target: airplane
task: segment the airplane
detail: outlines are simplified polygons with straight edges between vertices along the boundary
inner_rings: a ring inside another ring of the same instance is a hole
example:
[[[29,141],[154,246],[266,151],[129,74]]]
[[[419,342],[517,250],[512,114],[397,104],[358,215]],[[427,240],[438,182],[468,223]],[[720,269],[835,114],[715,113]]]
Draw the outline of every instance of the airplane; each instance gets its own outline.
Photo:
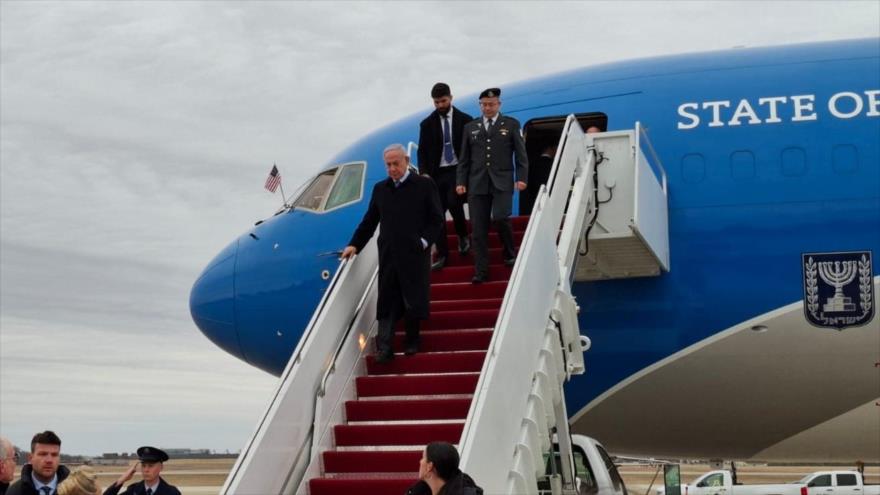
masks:
[[[668,185],[669,271],[658,275],[607,279],[583,276],[573,290],[580,306],[580,327],[593,344],[585,356],[588,371],[565,384],[571,431],[599,438],[612,453],[703,459],[880,462],[880,318],[874,317],[879,279],[875,256],[880,252],[880,39],[874,38],[665,56],[591,66],[503,86],[502,113],[520,120],[531,158],[558,139],[566,115],[574,114],[584,129],[594,125],[606,132],[644,127],[666,172]],[[290,203],[231,242],[207,266],[191,288],[190,305],[194,323],[215,345],[258,368],[280,375],[339,263],[337,258],[366,209],[372,184],[385,178],[382,150],[390,143],[411,143],[418,135],[418,123],[429,111],[423,110],[364,137],[338,154],[293,196]],[[455,99],[460,109],[479,116],[476,94]],[[600,195],[613,194],[613,184],[602,183]]]

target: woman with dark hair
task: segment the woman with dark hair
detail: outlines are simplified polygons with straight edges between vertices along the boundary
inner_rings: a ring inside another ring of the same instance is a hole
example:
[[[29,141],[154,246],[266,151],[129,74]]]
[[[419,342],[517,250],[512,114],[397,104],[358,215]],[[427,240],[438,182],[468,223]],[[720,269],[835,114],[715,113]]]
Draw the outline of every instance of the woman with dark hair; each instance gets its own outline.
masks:
[[[459,454],[454,446],[445,442],[435,442],[428,445],[425,449],[419,464],[419,482],[407,491],[407,495],[483,495],[483,490],[474,483],[473,479],[459,469]]]

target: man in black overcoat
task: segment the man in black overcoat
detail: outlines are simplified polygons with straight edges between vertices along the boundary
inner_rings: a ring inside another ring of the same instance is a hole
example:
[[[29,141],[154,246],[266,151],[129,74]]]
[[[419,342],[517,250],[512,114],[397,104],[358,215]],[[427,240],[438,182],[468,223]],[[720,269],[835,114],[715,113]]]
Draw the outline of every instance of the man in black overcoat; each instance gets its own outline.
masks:
[[[164,464],[170,458],[165,452],[155,447],[144,446],[137,449],[137,454],[140,462],[133,465],[116,481],[105,490],[103,495],[117,495],[126,482],[132,478],[137,467],[141,466],[143,480],[127,486],[121,495],[181,495],[179,490],[165,481],[160,475]]]
[[[65,466],[60,464],[61,439],[53,432],[48,430],[34,435],[31,442],[31,450],[28,456],[28,464],[22,466],[20,478],[8,487],[5,495],[55,495],[59,484],[65,480],[70,473],[69,469]]]
[[[455,193],[458,158],[461,154],[461,145],[464,126],[474,118],[452,105],[451,90],[447,84],[441,82],[434,85],[431,94],[435,110],[420,123],[418,155],[418,167],[421,174],[430,176],[436,183],[440,197],[442,212],[450,211],[458,238],[458,249],[461,254],[467,253],[470,247],[463,205],[464,197],[460,197]],[[440,235],[436,243],[437,249],[437,259],[431,268],[437,270],[445,266],[449,250],[447,242],[446,223],[443,222]]]
[[[375,184],[367,211],[341,256],[346,259],[360,251],[373,235],[376,227],[381,226],[377,243],[379,254],[379,295],[377,305],[378,332],[376,361],[380,363],[390,361],[394,356],[392,347],[393,327],[399,319],[404,318],[406,331],[405,354],[414,355],[419,350],[419,321],[429,317],[430,291],[430,245],[437,241],[444,220],[436,185],[432,179],[410,172],[409,159],[403,146],[398,143],[387,147],[383,153],[388,178]]]
[[[456,190],[459,195],[467,194],[473,233],[475,272],[472,283],[481,283],[488,280],[488,231],[490,222],[494,224],[502,243],[504,264],[510,266],[514,265],[516,255],[510,219],[512,212],[512,200],[514,188],[522,192],[527,186],[528,160],[519,122],[514,118],[500,114],[500,88],[488,88],[480,94],[479,100],[482,116],[466,124],[461,148],[462,154],[458,165]]]

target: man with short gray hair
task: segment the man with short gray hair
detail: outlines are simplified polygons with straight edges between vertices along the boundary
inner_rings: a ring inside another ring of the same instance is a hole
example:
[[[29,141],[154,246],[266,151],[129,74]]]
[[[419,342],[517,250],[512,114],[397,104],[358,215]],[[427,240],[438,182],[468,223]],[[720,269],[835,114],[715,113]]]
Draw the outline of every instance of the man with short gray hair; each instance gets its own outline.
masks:
[[[6,437],[0,437],[0,495],[4,495],[13,480],[17,463],[15,450],[13,445]]]
[[[433,180],[410,172],[409,159],[402,145],[396,144],[387,147],[383,153],[388,178],[375,184],[368,207],[361,222],[341,254],[341,258],[349,258],[362,250],[374,233],[377,226],[381,226],[377,242],[379,261],[377,314],[378,326],[376,363],[386,363],[394,358],[392,343],[395,323],[403,317],[406,334],[404,347],[406,356],[418,353],[420,344],[419,331],[420,320],[428,319],[430,308],[430,246],[437,241],[444,220],[437,188]]]

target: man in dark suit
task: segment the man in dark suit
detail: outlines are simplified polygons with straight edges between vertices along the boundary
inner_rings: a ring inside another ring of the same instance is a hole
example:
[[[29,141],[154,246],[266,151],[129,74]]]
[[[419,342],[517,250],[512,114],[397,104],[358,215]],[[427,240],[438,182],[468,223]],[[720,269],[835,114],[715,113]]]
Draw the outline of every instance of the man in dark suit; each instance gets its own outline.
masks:
[[[464,198],[457,195],[455,191],[458,159],[461,154],[462,135],[465,124],[474,118],[470,115],[461,111],[452,105],[452,95],[448,85],[441,82],[434,85],[430,93],[436,110],[420,123],[420,130],[418,150],[418,164],[420,173],[432,177],[437,185],[443,212],[450,211],[458,238],[458,249],[461,254],[465,254],[470,248],[463,205]],[[448,256],[446,224],[444,221],[437,245],[437,259],[431,268],[437,270],[444,267]]]
[[[137,449],[137,454],[140,462],[133,465],[117,480],[104,491],[103,495],[116,495],[125,483],[133,477],[138,465],[141,466],[143,480],[128,486],[121,495],[180,495],[180,491],[175,487],[167,483],[160,475],[164,464],[169,458],[165,452],[155,447],[144,446]]]
[[[49,430],[35,434],[31,442],[31,450],[28,456],[28,463],[22,467],[20,478],[9,486],[5,495],[54,495],[59,484],[65,480],[70,473],[67,467],[60,464],[61,439],[53,432]]]
[[[482,117],[472,121],[465,126],[457,175],[457,194],[462,195],[467,194],[473,228],[473,236],[475,256],[475,272],[472,283],[481,283],[488,280],[488,232],[490,221],[493,221],[502,243],[504,264],[511,266],[515,263],[515,254],[510,217],[512,210],[512,199],[514,187],[521,192],[525,189],[528,175],[528,160],[519,122],[513,118],[499,114],[501,89],[491,88],[482,92],[479,99]]]
[[[392,347],[393,327],[400,318],[404,318],[406,334],[405,353],[411,355],[419,351],[419,321],[428,318],[430,301],[430,245],[437,241],[444,220],[436,185],[432,179],[409,172],[409,158],[401,144],[392,144],[382,152],[389,178],[374,185],[367,211],[341,256],[346,259],[360,251],[372,236],[377,226],[381,226],[377,243],[379,254],[379,268],[377,313],[378,327],[376,361],[381,364],[394,358]]]

